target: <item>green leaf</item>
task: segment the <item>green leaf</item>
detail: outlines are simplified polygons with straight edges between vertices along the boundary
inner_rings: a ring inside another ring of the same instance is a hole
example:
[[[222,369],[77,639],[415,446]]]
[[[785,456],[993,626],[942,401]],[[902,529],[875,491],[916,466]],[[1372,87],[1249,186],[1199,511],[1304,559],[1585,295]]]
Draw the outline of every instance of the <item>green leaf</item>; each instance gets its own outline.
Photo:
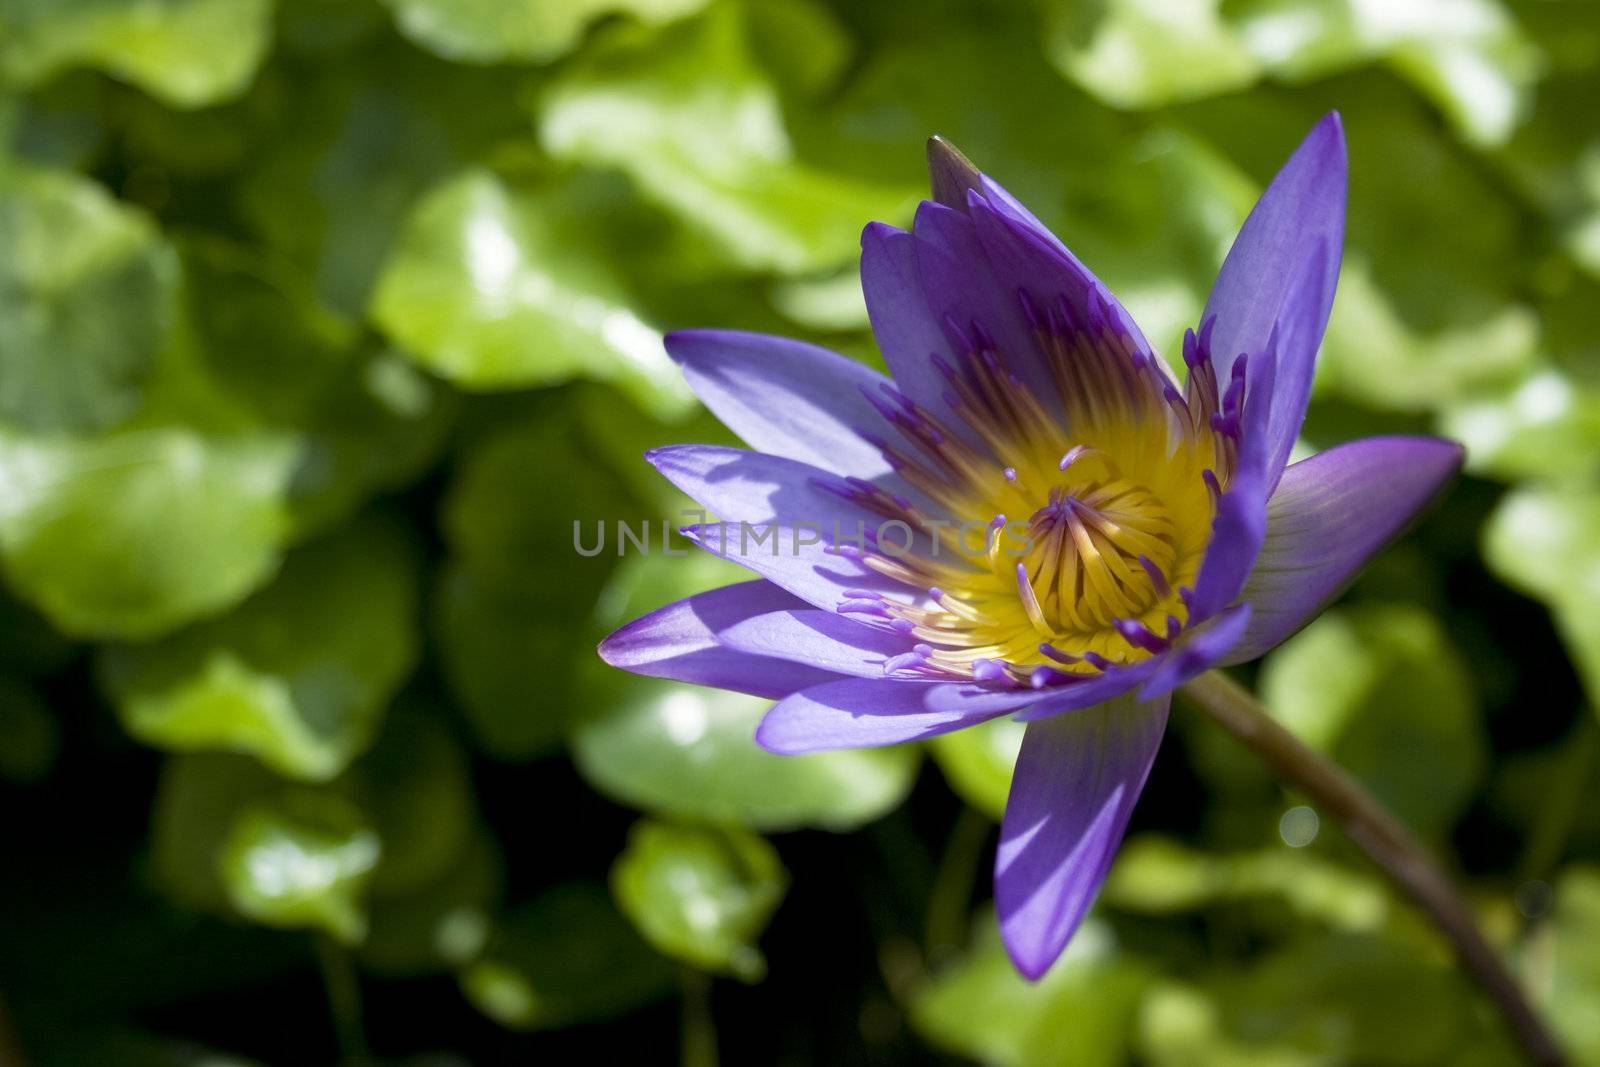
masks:
[[[222,846],[241,811],[254,804],[269,802],[282,792],[283,782],[255,760],[240,756],[211,753],[173,755],[164,761],[151,817],[151,850],[154,881],[162,893],[187,909],[232,916],[233,909],[219,872]]]
[[[610,14],[626,14],[646,23],[666,22],[703,8],[708,0],[383,0],[392,9],[400,32],[420,45],[451,61],[467,63],[494,63],[512,60],[541,61],[552,59],[576,47],[589,23]]]
[[[671,26],[655,34],[617,32],[587,51],[543,96],[539,117],[540,143],[557,159],[625,171],[644,194],[716,245],[731,263],[748,270],[799,273],[837,267],[857,257],[861,226],[871,219],[900,219],[908,215],[918,195],[911,188],[867,182],[820,170],[798,161],[784,124],[777,92],[753,60],[739,8],[721,4],[701,18]]]
[[[1594,533],[1600,526],[1600,493],[1590,489],[1566,489],[1523,486],[1506,495],[1490,518],[1483,533],[1483,555],[1489,568],[1510,584],[1548,604],[1559,632],[1572,657],[1593,708],[1600,714],[1600,615],[1593,609],[1600,592],[1600,545]]]
[[[758,982],[765,974],[767,963],[755,943],[782,899],[789,881],[774,848],[759,836],[741,828],[668,823],[642,819],[630,831],[627,846],[611,868],[611,888],[620,907],[650,944],[660,951],[707,970],[733,975],[747,982]]]
[[[1533,366],[1526,375],[1495,393],[1482,393],[1464,398],[1441,413],[1440,430],[1466,445],[1468,469],[1476,473],[1508,480],[1530,479],[1547,482],[1582,482],[1600,472],[1600,388],[1579,381],[1551,366]]]
[[[973,807],[997,821],[1003,816],[1016,760],[1019,753],[1026,724],[1007,717],[931,738],[929,749],[953,790]]]
[[[149,638],[232,606],[274,572],[288,524],[284,494],[298,454],[292,439],[264,435],[209,437],[176,426],[118,433],[100,438],[27,437],[0,430],[0,481],[8,487],[0,507],[0,558],[14,590],[68,634],[90,637]]]
[[[1371,788],[1381,801],[1424,836],[1444,835],[1461,812],[1483,774],[1486,760],[1485,741],[1471,680],[1460,654],[1437,619],[1420,609],[1398,604],[1339,609],[1322,615],[1266,659],[1258,682],[1262,700],[1280,722],[1313,747],[1329,754]]]
[[[117,203],[99,185],[75,175],[50,171],[6,170],[0,173],[0,418],[16,428],[39,431],[87,431],[107,427],[127,417],[139,404],[142,382],[170,328],[178,279],[177,256],[142,213]]]
[[[660,333],[639,318],[612,264],[590,238],[598,218],[587,218],[581,198],[556,190],[513,190],[487,171],[473,170],[454,177],[430,193],[415,209],[386,264],[373,295],[371,313],[378,325],[422,366],[468,389],[511,389],[551,384],[579,376],[619,382],[642,406],[668,414],[685,409],[690,400],[681,378],[662,347]]]
[[[100,676],[128,731],[148,744],[179,751],[218,749],[250,753],[284,775],[322,781],[339,774],[370,742],[388,702],[411,669],[416,653],[414,552],[406,538],[380,522],[361,523],[292,554],[275,582],[227,616],[195,625],[147,646],[111,646],[100,656]]]
[[[1102,900],[1114,908],[1146,914],[1167,915],[1194,911],[1224,903],[1275,898],[1284,900],[1298,916],[1346,931],[1380,930],[1391,916],[1389,897],[1378,882],[1306,851],[1275,848],[1247,853],[1224,854],[1186,847],[1172,840],[1143,835],[1124,843],[1102,891]]]
[[[239,913],[260,924],[287,929],[319,929],[348,944],[358,943],[366,934],[366,920],[363,902],[367,883],[381,856],[380,841],[355,808],[332,794],[298,792],[285,795],[278,803],[251,805],[241,812],[222,844],[219,862],[230,900]]]
[[[1550,955],[1549,976],[1542,1004],[1567,1052],[1579,1063],[1600,1062],[1600,1020],[1592,1009],[1600,992],[1600,871],[1592,867],[1575,867],[1563,872],[1555,885],[1553,917],[1544,939]]]
[[[463,992],[479,1011],[504,1027],[528,1031],[545,1030],[618,1017],[669,992],[673,978],[672,965],[651,950],[613,906],[602,884],[573,881],[557,886],[505,916],[485,954],[459,974]]]
[[[1268,75],[1297,83],[1382,59],[1441,110],[1465,140],[1478,145],[1497,145],[1507,140],[1531,105],[1532,89],[1542,69],[1542,54],[1497,0],[1429,0],[1407,4],[1403,12],[1350,0],[1251,0],[1226,5],[1220,0],[1112,0],[1091,24],[1082,7],[1057,0],[1051,26],[1050,55],[1064,74],[1110,105],[1126,108],[1149,108],[1239,90]]]
[[[468,756],[445,723],[445,709],[420,700],[403,698],[387,717],[377,743],[352,769],[356,797],[384,844],[384,855],[371,883],[374,898],[404,897],[447,879],[474,845],[476,815]]]
[[[602,713],[579,725],[571,736],[572,752],[580,771],[594,788],[619,802],[648,811],[720,822],[737,822],[763,831],[812,826],[845,831],[877,818],[897,806],[911,789],[918,762],[918,751],[911,746],[780,756],[766,752],[754,742],[754,729],[770,702],[745,695],[611,673],[609,686],[596,686],[596,694],[607,694]]]
[[[502,891],[502,864],[488,834],[473,839],[438,880],[398,896],[379,896],[376,886],[368,907],[369,931],[359,951],[363,967],[385,975],[400,977],[439,973],[468,966],[481,953],[487,942]],[[404,834],[382,834],[383,840],[408,848]],[[376,877],[381,880],[389,857],[387,847]]]
[[[1305,936],[1254,960],[1241,970],[1216,969],[1199,988],[1171,985],[1158,988],[1141,1013],[1140,1052],[1151,1067],[1215,1067],[1357,1063],[1383,1067],[1430,1067],[1441,1062],[1508,1065],[1517,1063],[1497,1022],[1480,1022],[1475,993],[1448,962],[1410,942],[1362,934]]]
[[[1048,46],[1050,56],[1065,75],[1107,103],[1122,108],[1145,108],[1229,91],[1252,84],[1260,74],[1260,62],[1220,17],[1221,0],[1167,0],[1161,4],[1138,0],[1110,0],[1091,28],[1084,25],[1084,7],[1060,0],[1055,4]]]
[[[250,84],[271,43],[273,0],[5,0],[0,5],[0,75],[31,86],[67,67],[90,66],[135,85],[175,107],[201,107],[239,94]]]
[[[595,604],[620,557],[614,550],[614,522],[629,521],[627,492],[576,438],[566,412],[547,405],[486,437],[466,456],[445,498],[442,521],[451,554],[441,574],[434,602],[434,625],[445,674],[481,746],[501,759],[525,759],[557,749],[583,699],[573,688],[573,671],[592,660],[599,635],[589,627]],[[576,523],[587,546],[603,524],[607,532],[606,551],[588,558],[578,553],[573,539]]]
[[[935,1047],[997,1067],[1043,1067],[1062,1063],[1067,1048],[1074,1067],[1114,1067],[1130,1062],[1129,1035],[1142,993],[1152,977],[1144,965],[1120,952],[1107,927],[1092,919],[1077,931],[1062,958],[1036,983],[1022,978],[1002,947],[992,915],[984,914],[977,924],[976,943],[969,953],[918,991],[910,1009],[912,1026]]]

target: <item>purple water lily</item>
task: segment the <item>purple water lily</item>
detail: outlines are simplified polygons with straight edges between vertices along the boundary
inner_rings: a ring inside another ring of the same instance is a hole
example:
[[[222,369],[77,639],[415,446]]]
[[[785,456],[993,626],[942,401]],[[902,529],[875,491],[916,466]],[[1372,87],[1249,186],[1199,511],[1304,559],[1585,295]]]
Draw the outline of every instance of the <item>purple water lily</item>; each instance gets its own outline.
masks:
[[[1302,626],[1423,509],[1460,467],[1460,446],[1419,436],[1365,438],[1286,465],[1306,408],[1316,353],[1330,312],[1341,255],[1347,165],[1340,119],[1332,113],[1317,125],[1264,192],[1229,252],[1197,328],[1185,337],[1186,382],[1180,384],[1115,298],[1029,211],[939,139],[929,145],[934,199],[921,204],[910,232],[874,222],[863,233],[862,279],[872,325],[892,379],[819,347],[780,338],[716,330],[673,333],[666,343],[702,402],[756,451],[693,445],[656,449],[646,457],[677,486],[723,520],[684,531],[697,544],[749,567],[761,578],[673,603],[618,630],[600,646],[603,659],[626,670],[775,698],[756,735],[763,747],[782,754],[913,741],[1010,714],[1028,722],[1001,831],[994,890],[1004,941],[1022,973],[1037,978],[1061,953],[1102,883],[1159,746],[1173,689],[1204,670],[1256,658]],[[770,539],[750,548],[749,527],[763,527]]]

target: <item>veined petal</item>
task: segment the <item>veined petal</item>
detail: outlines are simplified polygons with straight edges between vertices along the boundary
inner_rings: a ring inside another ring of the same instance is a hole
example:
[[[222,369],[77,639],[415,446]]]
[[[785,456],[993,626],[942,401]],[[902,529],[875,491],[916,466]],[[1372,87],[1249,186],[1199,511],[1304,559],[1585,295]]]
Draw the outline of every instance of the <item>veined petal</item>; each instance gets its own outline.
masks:
[[[1352,581],[1365,562],[1399,536],[1425,510],[1460,469],[1464,454],[1460,444],[1436,438],[1392,436],[1367,438],[1341,445],[1288,467],[1267,508],[1267,534],[1258,559],[1241,596],[1254,608],[1248,629],[1224,662],[1230,664],[1253,660],[1297,631]]]
[[[750,654],[793,661],[840,674],[874,678],[884,678],[886,663],[912,652],[916,640],[889,629],[871,627],[832,612],[808,608],[799,608],[750,616],[718,632],[717,639],[727,647]]]
[[[970,684],[899,681],[883,679],[852,678],[827,682],[792,695],[772,707],[760,724],[755,737],[764,748],[783,755],[844,748],[873,747],[930,737],[993,719],[1039,698],[1032,690],[993,690]]]
[[[1180,642],[1160,659],[1160,665],[1138,692],[1141,699],[1152,700],[1168,695],[1179,686],[1221,662],[1243,637],[1253,612],[1252,605],[1246,602],[1231,607],[1185,634]]]
[[[804,462],[720,445],[670,445],[648,451],[644,457],[670,482],[712,513],[723,518],[757,524],[778,522],[797,528],[807,524],[830,533],[836,524],[846,533],[854,533],[860,525],[872,532],[889,517],[862,502],[871,485],[852,485],[840,477]],[[894,506],[885,494],[883,503]],[[924,548],[927,537],[918,538]]]
[[[1133,350],[1148,357],[1152,350],[1135,321],[1105,285],[1026,209],[995,183],[986,180],[987,197],[970,194],[969,210],[978,234],[1004,290],[1020,311],[1018,294],[1027,293],[1035,307],[1045,309],[1064,299],[1080,322],[1091,322],[1103,311],[1111,320],[1106,324],[1129,341]],[[1163,374],[1167,369],[1164,362],[1156,361]]]
[[[1040,977],[1059,956],[1090,906],[1106,874],[1155,757],[1167,720],[1168,699],[1142,702],[1126,697],[1095,707],[1030,723],[1024,736],[1001,829],[995,876],[995,896],[1004,943],[1020,971],[1031,980]]]
[[[683,535],[704,550],[747,568],[814,606],[831,611],[847,601],[862,599],[854,594],[862,590],[890,601],[910,603],[922,598],[903,583],[864,564],[857,553],[839,551],[829,546],[832,530],[819,539],[815,528],[778,524],[714,523],[683,528]],[[854,531],[845,531],[841,544],[853,539]]]
[[[1222,266],[1202,316],[1218,381],[1224,381],[1239,354],[1248,355],[1252,375],[1271,352],[1276,366],[1273,412],[1269,424],[1268,486],[1274,485],[1303,419],[1315,362],[1334,296],[1342,251],[1347,167],[1343,131],[1337,113],[1330,113],[1316,125],[1268,186],[1241,229]]]
[[[755,450],[798,460],[837,474],[902,485],[879,450],[860,435],[861,428],[886,439],[895,433],[867,398],[890,383],[884,376],[835,352],[794,340],[738,331],[688,330],[668,334],[664,342],[670,355],[682,366],[687,383],[712,413]]]
[[[749,618],[806,605],[767,581],[753,581],[712,590],[669,604],[625,625],[602,641],[598,650],[601,659],[612,666],[638,674],[728,689],[774,699],[837,678],[826,670],[782,659],[759,656],[726,648],[717,640],[716,633]]]

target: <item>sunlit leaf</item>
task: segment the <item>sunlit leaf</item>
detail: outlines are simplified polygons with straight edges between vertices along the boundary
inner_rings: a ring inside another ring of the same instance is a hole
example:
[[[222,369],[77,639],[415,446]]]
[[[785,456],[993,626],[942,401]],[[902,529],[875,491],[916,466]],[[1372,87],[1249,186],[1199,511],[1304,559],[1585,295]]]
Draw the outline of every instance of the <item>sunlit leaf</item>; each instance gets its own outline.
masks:
[[[953,789],[969,804],[998,821],[1003,814],[1010,788],[1013,768],[1021,746],[1026,725],[1006,716],[980,725],[938,736],[929,741],[929,749]]]
[[[411,546],[390,527],[369,522],[291,554],[278,580],[227,616],[190,627],[153,644],[109,647],[101,660],[101,675],[129,731],[147,743],[176,750],[216,749],[249,752],[285,775],[316,780],[332,778],[370,743],[387,702],[411,668],[416,650],[414,565]]]
[[[648,942],[660,951],[707,970],[730,974],[748,982],[758,982],[766,973],[766,961],[755,943],[783,896],[789,882],[775,849],[759,836],[742,828],[642,820],[631,829],[627,846],[611,868],[611,888],[618,903]]]
[[[139,403],[142,381],[170,328],[178,276],[177,258],[143,214],[117,203],[97,184],[71,174],[43,171],[0,171],[0,417],[12,426],[41,431],[86,431],[110,426],[130,414]]]
[[[724,4],[697,19],[664,29],[659,36],[617,33],[590,50],[551,89],[540,106],[540,138],[546,150],[565,161],[624,170],[646,195],[715,242],[731,261],[745,268],[793,273],[836,267],[857,256],[860,229],[866,219],[904,219],[916,198],[912,189],[864,182],[813,168],[797,160],[783,120],[776,91],[753,61],[737,7]]]
[[[992,919],[985,915],[977,925],[977,941],[967,955],[938,975],[918,993],[910,1011],[913,1027],[936,1047],[999,1067],[1043,1067],[1061,1063],[1068,1048],[1074,1067],[1113,1067],[1130,1062],[1130,1029],[1140,998],[1151,977],[1147,965],[1120,953],[1107,927],[1092,920],[1076,933],[1066,953],[1038,983],[1022,979],[1001,945]]]
[[[1412,826],[1427,836],[1445,832],[1461,811],[1484,771],[1485,744],[1471,681],[1460,654],[1437,619],[1418,608],[1386,604],[1326,612],[1265,660],[1259,683],[1262,700],[1278,720],[1308,743],[1332,755]]]
[[[1554,886],[1554,907],[1547,945],[1551,955],[1548,985],[1544,991],[1544,1008],[1567,1050],[1580,1063],[1600,1062],[1600,1020],[1591,1008],[1600,992],[1600,872],[1591,867],[1575,867],[1564,872]]]
[[[273,0],[6,0],[0,7],[0,74],[31,85],[67,67],[90,66],[142,88],[175,107],[199,107],[233,96],[248,87],[271,42]]]
[[[639,319],[614,269],[587,239],[581,201],[557,191],[512,190],[488,172],[471,171],[447,182],[419,203],[379,279],[372,303],[373,318],[419,364],[468,389],[505,389],[550,384],[580,375],[619,382],[644,406],[668,413],[686,406],[688,394],[661,344],[660,333]]]
[[[1398,5],[1372,4],[1351,0],[1251,0],[1227,5],[1218,0],[1112,0],[1096,20],[1089,9],[1058,2],[1052,22],[1051,56],[1065,74],[1113,106],[1146,108],[1240,89],[1267,75],[1298,82],[1374,61],[1385,61],[1439,107],[1465,139],[1487,146],[1504,142],[1529,107],[1533,84],[1541,71],[1541,53],[1497,0],[1429,0]]]
[[[777,756],[760,749],[752,735],[769,702],[743,695],[647,679],[619,678],[595,691],[606,694],[604,709],[578,726],[572,736],[573,755],[581,772],[594,788],[625,804],[653,812],[744,824],[764,831],[816,826],[844,831],[876,818],[898,805],[911,787],[919,756],[912,746],[838,751],[799,756]]]
[[[273,574],[287,527],[285,493],[298,454],[293,440],[275,436],[208,437],[175,427],[126,432],[93,439],[24,436],[0,431],[0,557],[13,588],[65,632],[81,636],[149,638],[234,604]]]
[[[1286,901],[1297,915],[1348,930],[1371,930],[1381,927],[1391,913],[1388,897],[1379,882],[1310,853],[1280,847],[1251,853],[1223,854],[1184,847],[1176,842],[1152,836],[1130,838],[1119,853],[1103,891],[1102,900],[1116,908],[1155,915],[1194,911],[1221,903],[1274,897]]]
[[[663,995],[671,987],[673,972],[669,962],[651,950],[615,909],[601,884],[575,882],[559,885],[505,916],[485,954],[459,974],[463,992],[479,1011],[502,1026],[518,1030],[543,1030],[612,1018]]]
[[[391,8],[401,33],[445,58],[459,62],[490,63],[517,60],[541,61],[556,57],[577,45],[587,24],[609,14],[626,14],[648,23],[668,21],[702,8],[708,0],[383,0]]]
[[[1558,628],[1582,678],[1592,706],[1600,713],[1600,614],[1594,610],[1595,597],[1600,594],[1600,541],[1595,536],[1600,527],[1600,493],[1585,489],[1566,490],[1524,487],[1510,493],[1495,511],[1484,529],[1483,546],[1485,561],[1501,578],[1545,602],[1550,607]]]
[[[264,925],[294,929],[320,929],[346,943],[360,942],[367,929],[362,899],[369,879],[381,856],[380,840],[351,805],[330,794],[289,793],[276,803],[251,805],[241,812],[223,842],[219,860],[230,900],[241,914]]]

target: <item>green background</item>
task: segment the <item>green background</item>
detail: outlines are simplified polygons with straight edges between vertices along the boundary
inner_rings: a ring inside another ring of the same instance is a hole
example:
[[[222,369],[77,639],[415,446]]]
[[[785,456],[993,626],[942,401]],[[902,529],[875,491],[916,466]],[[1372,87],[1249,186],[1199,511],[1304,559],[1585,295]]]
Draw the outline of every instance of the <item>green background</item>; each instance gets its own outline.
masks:
[[[1182,704],[1099,906],[1050,976],[1030,987],[1005,962],[988,908],[988,868],[1019,729],[1006,721],[920,746],[780,759],[751,743],[763,702],[608,672],[592,653],[607,630],[670,599],[737,577],[724,563],[659,555],[661,524],[687,505],[639,457],[661,442],[730,440],[687,393],[659,344],[663,329],[711,325],[798,335],[876,362],[855,272],[862,224],[910,220],[928,134],[944,133],[1062,234],[1170,356],[1259,188],[1320,114],[1343,112],[1351,163],[1348,249],[1301,453],[1374,432],[1439,432],[1466,442],[1469,474],[1416,534],[1376,562],[1347,599],[1249,673],[1276,716],[1357,774],[1436,850],[1579,1063],[1600,1062],[1600,6],[1571,0],[1133,0],[899,4],[813,0],[0,0],[0,1016],[0,1050],[43,1065],[659,1063],[800,1064],[1498,1065],[1516,1062],[1505,1035],[1437,938],[1334,828]],[[570,530],[602,519],[655,522],[653,554],[575,556]]]

